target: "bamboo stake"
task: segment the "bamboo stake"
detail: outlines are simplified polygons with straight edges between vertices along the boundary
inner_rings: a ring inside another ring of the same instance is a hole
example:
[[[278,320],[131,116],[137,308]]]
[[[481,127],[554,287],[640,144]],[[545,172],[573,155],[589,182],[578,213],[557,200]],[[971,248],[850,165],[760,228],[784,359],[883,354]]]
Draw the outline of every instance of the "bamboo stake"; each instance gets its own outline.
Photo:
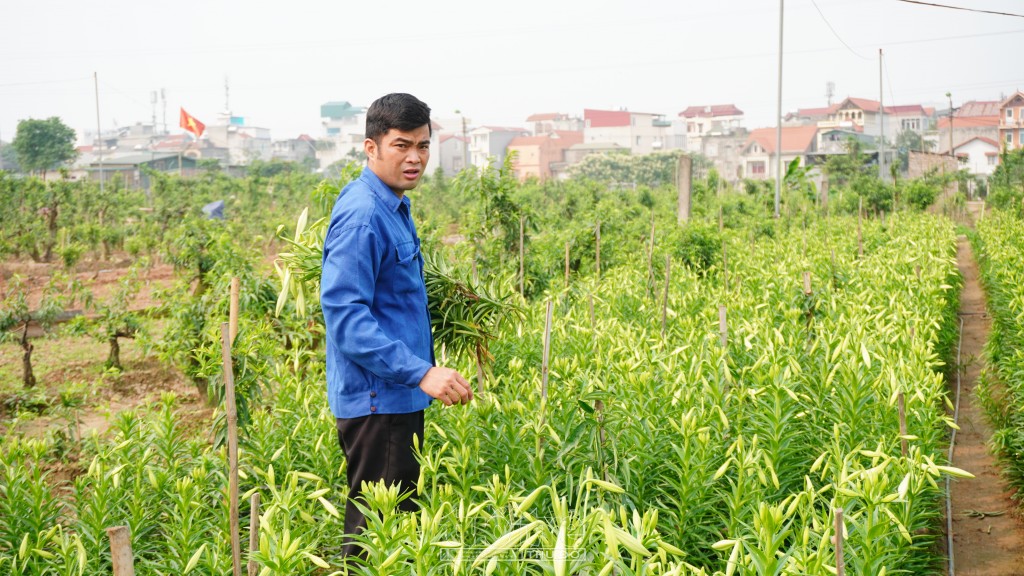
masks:
[[[542,379],[542,391],[541,389],[542,400],[547,398],[549,369],[551,328],[552,320],[553,302],[549,300],[547,303],[546,312],[545,330],[543,340]]]
[[[601,399],[597,399],[595,402],[596,419],[598,423],[599,442],[598,446],[603,480],[607,481],[607,467],[604,460],[603,449],[605,441],[605,432],[603,424],[604,417],[603,412],[604,408],[604,404]]]
[[[237,418],[230,336],[228,323],[222,323],[222,353],[225,387],[225,400],[228,431],[229,487],[229,516],[230,522],[233,571],[234,576],[241,576],[241,562],[238,505],[238,453]]]
[[[233,345],[238,332],[239,302],[240,282],[238,277],[232,277],[230,291],[230,306],[229,310],[230,332],[230,341]]]
[[[726,306],[719,306],[720,341],[722,348],[727,348],[728,338],[727,311]]]
[[[110,541],[113,572],[113,576],[134,576],[134,561],[131,543],[130,532],[128,526],[118,526],[105,529]]]
[[[565,248],[565,287],[568,288],[569,286],[570,272],[570,243],[566,241]]]
[[[901,452],[903,457],[908,457],[908,442],[906,438],[907,432],[907,427],[904,394],[902,391],[898,393],[899,432],[901,437]]]
[[[252,494],[250,505],[250,528],[249,551],[250,552],[247,572],[248,576],[257,576],[260,570],[257,562],[252,557],[253,553],[259,550],[259,536],[260,520],[259,516],[260,504],[260,494],[257,492]]]
[[[595,259],[596,273],[596,277],[599,282],[600,280],[601,265],[600,254],[600,248],[601,238],[600,234],[601,226],[601,222],[597,221],[596,227],[595,238],[595,242],[596,254]]]
[[[844,541],[843,512],[842,507],[835,509],[835,544],[836,564],[837,576],[845,576],[845,566],[843,548]]]
[[[722,232],[724,229],[724,221],[723,210],[721,206],[719,208],[719,232]]]
[[[524,282],[525,282],[524,265],[525,256],[524,235],[524,216],[521,215],[519,221],[519,286],[521,295],[525,297]]]
[[[663,339],[665,336],[667,324],[667,306],[669,294],[671,270],[671,256],[666,254],[664,293],[662,311],[662,317],[661,334]]]
[[[653,256],[655,241],[655,222],[653,213],[652,212],[651,227],[651,231],[649,240],[648,261],[648,272],[647,295],[650,298],[653,282],[654,284]]]
[[[858,241],[858,256],[862,258],[863,256],[863,244],[862,233],[863,203],[862,198],[860,200],[859,198],[858,216],[857,237]]]
[[[812,293],[811,276],[810,271],[803,271],[803,289],[805,295],[809,295]]]
[[[723,257],[723,273],[724,287],[726,294],[729,290],[729,277],[728,273],[727,250],[726,245],[723,241],[722,247]]]

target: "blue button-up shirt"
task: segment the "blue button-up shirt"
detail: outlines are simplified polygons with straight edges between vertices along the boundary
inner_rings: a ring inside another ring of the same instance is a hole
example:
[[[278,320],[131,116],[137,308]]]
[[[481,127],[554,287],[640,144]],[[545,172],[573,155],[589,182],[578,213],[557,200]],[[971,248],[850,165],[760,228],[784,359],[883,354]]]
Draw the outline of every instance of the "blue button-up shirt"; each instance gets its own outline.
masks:
[[[410,213],[410,200],[406,197],[400,198],[367,167],[359,178],[344,188],[335,203],[324,245],[321,291],[321,304],[326,326],[326,357],[328,402],[336,418],[352,418],[374,414],[397,414],[415,412],[426,408],[432,399],[417,386],[434,362],[433,345],[419,240]]]

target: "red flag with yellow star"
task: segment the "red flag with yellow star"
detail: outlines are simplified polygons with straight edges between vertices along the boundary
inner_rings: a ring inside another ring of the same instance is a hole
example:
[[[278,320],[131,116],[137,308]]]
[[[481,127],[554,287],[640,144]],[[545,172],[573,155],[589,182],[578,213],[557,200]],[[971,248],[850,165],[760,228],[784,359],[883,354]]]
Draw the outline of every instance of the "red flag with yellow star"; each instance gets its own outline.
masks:
[[[201,136],[205,129],[205,125],[197,119],[189,114],[182,108],[180,110],[180,127],[194,134],[197,139]]]

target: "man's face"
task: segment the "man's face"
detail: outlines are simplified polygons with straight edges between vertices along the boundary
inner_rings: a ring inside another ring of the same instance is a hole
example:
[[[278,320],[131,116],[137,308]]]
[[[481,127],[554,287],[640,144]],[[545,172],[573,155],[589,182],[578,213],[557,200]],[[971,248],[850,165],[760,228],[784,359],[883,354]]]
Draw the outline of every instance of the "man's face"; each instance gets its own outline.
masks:
[[[390,128],[387,133],[380,137],[380,144],[370,138],[363,142],[368,161],[368,167],[388,186],[400,197],[406,191],[415,188],[426,168],[429,158],[430,128],[427,124],[408,132]]]

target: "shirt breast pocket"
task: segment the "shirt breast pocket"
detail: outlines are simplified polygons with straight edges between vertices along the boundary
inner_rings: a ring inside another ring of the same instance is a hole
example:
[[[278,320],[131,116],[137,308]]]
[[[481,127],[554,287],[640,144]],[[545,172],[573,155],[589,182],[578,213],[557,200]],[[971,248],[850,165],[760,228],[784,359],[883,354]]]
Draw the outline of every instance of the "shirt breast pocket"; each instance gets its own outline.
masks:
[[[420,246],[418,240],[396,244],[395,253],[396,258],[395,275],[395,290],[400,293],[417,292],[422,289],[423,282],[420,264]]]

